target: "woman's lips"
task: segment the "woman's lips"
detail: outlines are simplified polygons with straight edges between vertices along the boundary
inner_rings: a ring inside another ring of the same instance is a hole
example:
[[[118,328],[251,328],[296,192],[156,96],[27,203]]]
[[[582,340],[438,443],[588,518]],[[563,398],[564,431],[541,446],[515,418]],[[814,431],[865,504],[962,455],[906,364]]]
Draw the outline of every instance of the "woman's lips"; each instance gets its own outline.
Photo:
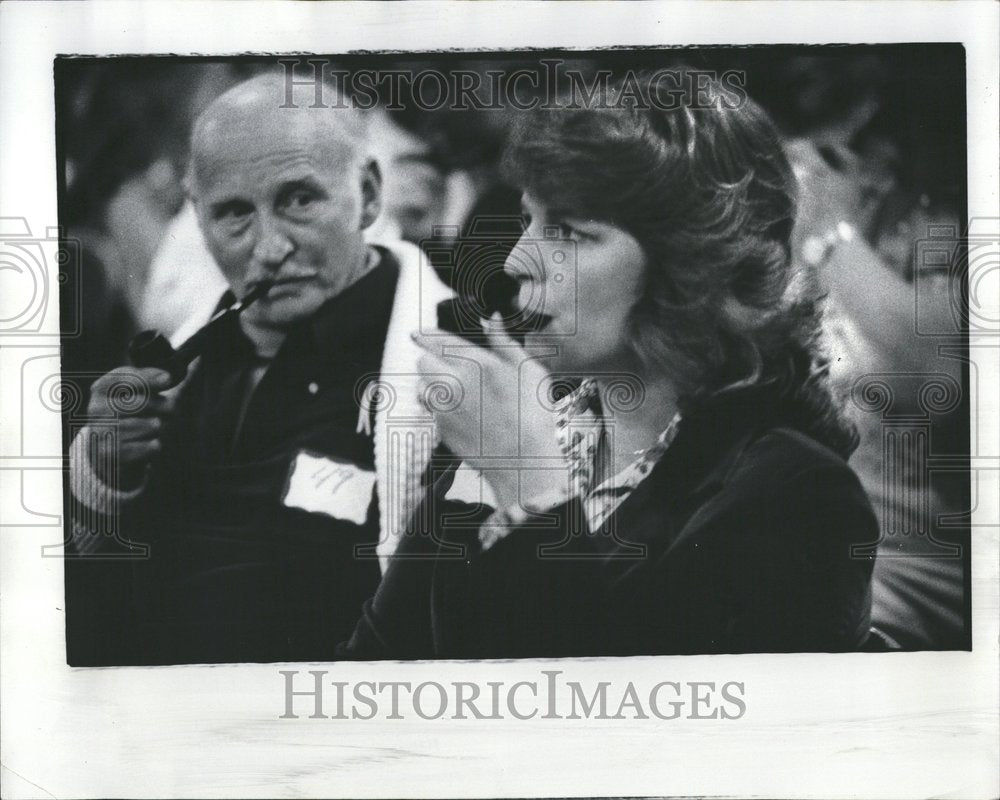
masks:
[[[544,314],[538,313],[531,316],[530,321],[530,330],[536,333],[545,332],[553,321],[554,317]]]
[[[516,309],[508,319],[508,328],[512,331],[524,335],[544,332],[555,318],[530,307],[522,307]]]

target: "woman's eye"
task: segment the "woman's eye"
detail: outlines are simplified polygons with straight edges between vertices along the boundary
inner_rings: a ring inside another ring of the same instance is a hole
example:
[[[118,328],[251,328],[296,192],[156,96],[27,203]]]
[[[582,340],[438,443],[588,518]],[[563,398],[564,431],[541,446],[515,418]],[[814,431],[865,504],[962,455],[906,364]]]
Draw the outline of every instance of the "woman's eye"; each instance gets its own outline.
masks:
[[[558,230],[560,238],[576,241],[583,237],[580,231],[574,227],[566,223],[559,223]]]

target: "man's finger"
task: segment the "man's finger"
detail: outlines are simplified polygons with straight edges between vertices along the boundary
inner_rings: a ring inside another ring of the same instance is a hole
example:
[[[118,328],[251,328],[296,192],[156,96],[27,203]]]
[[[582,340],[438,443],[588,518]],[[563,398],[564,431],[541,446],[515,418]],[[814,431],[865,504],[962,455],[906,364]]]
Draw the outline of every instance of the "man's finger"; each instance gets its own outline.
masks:
[[[167,413],[172,409],[174,400],[163,402],[159,394],[170,387],[171,380],[169,374],[162,370],[151,368],[139,370],[131,368],[120,368],[107,373],[96,380],[92,386],[89,410],[92,415],[128,416],[155,413]]]
[[[113,419],[121,422],[130,419],[166,418],[172,415],[177,399],[156,394],[150,394],[142,393],[139,397],[113,396],[94,395],[88,405],[88,413],[92,418]]]
[[[162,434],[163,422],[159,417],[131,417],[120,420],[115,427],[120,438],[135,441],[157,438]]]
[[[94,382],[93,388],[95,392],[107,392],[110,388],[121,385],[128,386],[147,386],[156,391],[160,391],[169,387],[171,383],[170,374],[162,369],[152,368],[121,367],[110,371],[99,378]]]
[[[149,398],[147,405],[147,409],[149,414],[161,417],[169,417],[174,411],[177,404],[177,395],[173,394],[156,394]]]
[[[149,461],[161,452],[161,442],[157,439],[153,440],[121,443],[118,449],[119,458],[122,463],[131,464],[141,461]]]
[[[169,372],[161,369],[153,368],[141,368],[136,371],[150,386],[157,391],[162,391],[171,387],[173,380]]]

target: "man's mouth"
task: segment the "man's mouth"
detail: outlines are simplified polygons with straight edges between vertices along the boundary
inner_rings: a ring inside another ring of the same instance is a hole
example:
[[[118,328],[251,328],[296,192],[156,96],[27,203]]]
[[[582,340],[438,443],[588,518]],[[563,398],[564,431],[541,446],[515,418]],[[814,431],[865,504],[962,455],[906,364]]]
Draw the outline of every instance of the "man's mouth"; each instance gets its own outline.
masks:
[[[296,291],[296,288],[312,280],[312,276],[297,276],[293,277],[286,277],[273,280],[272,285],[266,297],[271,298],[281,294],[285,294]]]

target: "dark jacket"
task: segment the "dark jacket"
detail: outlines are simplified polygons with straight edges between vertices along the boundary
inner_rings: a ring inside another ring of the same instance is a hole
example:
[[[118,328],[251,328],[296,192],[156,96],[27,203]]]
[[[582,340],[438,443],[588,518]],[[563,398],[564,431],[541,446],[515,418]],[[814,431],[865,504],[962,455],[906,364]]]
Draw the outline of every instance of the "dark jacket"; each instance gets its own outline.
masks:
[[[489,509],[456,506],[440,499],[443,485],[426,497],[432,528],[407,538],[341,655],[350,658],[493,658],[854,650],[866,643],[869,627],[873,558],[853,556],[852,547],[877,540],[877,521],[857,478],[840,456],[801,431],[782,424],[760,403],[732,400],[723,407],[688,417],[660,462],[597,533],[585,532],[583,508],[577,499],[514,531],[483,553],[476,532]],[[414,557],[437,552],[431,561]]]
[[[234,321],[230,331],[221,331],[209,344],[182,390],[177,408],[163,436],[163,451],[142,497],[123,510],[119,521],[124,537],[150,547],[149,558],[80,562],[73,569],[89,575],[89,587],[113,585],[116,605],[97,610],[88,632],[78,629],[87,622],[77,615],[69,661],[74,664],[137,664],[327,660],[354,625],[359,605],[375,591],[380,575],[374,547],[379,537],[377,500],[372,494],[364,523],[305,508],[289,500],[290,478],[300,455],[348,465],[374,476],[374,450],[371,436],[358,430],[358,394],[361,381],[379,372],[399,267],[384,250],[380,265],[291,331],[241,413],[254,352]]]

